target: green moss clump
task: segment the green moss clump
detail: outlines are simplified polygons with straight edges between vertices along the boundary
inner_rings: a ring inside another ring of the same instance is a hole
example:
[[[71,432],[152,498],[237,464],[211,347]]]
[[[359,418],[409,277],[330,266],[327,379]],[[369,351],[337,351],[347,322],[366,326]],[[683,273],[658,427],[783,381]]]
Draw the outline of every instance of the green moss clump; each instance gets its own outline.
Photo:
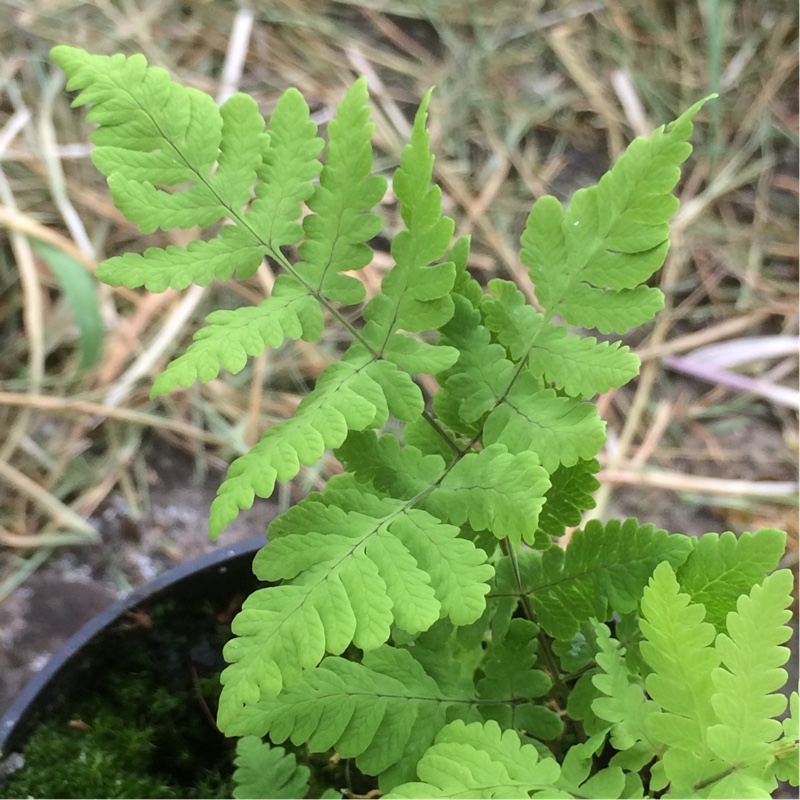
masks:
[[[219,691],[218,676],[220,665],[205,657],[207,651],[219,653],[230,629],[217,623],[211,609],[179,618],[184,627],[176,633],[168,630],[169,607],[154,615],[152,630],[119,630],[110,632],[96,649],[112,654],[102,658],[93,655],[82,685],[90,688],[80,696],[70,698],[34,730],[24,749],[24,766],[0,781],[0,798],[34,797],[82,798],[93,797],[122,798],[232,798],[233,741],[220,734],[211,721]],[[202,643],[198,662],[198,635]]]
[[[74,718],[88,726],[73,727],[63,715],[39,726],[26,746],[24,767],[9,776],[8,782],[0,788],[0,798],[39,797],[82,798],[91,797],[128,798],[231,797],[231,779],[197,765],[190,736],[187,742],[185,723],[198,724],[197,718],[190,721],[197,699],[159,687],[155,691],[145,675],[129,675],[110,692],[90,697],[76,709],[80,715]],[[143,714],[143,701],[147,703],[148,713]],[[185,779],[175,782],[180,775]]]

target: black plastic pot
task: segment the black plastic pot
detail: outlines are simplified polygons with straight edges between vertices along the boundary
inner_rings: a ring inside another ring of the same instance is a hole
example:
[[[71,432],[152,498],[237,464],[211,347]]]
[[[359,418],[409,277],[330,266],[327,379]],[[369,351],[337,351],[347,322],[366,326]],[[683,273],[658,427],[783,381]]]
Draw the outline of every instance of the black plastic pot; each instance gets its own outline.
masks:
[[[264,536],[237,543],[174,568],[115,603],[80,629],[26,686],[0,721],[0,751],[4,759],[13,753],[24,751],[32,734],[40,724],[58,718],[97,689],[107,672],[126,669],[132,655],[138,663],[154,664],[159,681],[169,688],[189,675],[197,685],[202,678],[215,676],[222,669],[221,644],[230,633],[227,625],[246,597],[260,585],[252,572],[252,560],[256,551],[266,543]],[[214,709],[204,704],[205,719],[197,727],[207,726],[212,735],[225,739],[213,726]],[[70,724],[80,728],[81,721],[70,720]]]

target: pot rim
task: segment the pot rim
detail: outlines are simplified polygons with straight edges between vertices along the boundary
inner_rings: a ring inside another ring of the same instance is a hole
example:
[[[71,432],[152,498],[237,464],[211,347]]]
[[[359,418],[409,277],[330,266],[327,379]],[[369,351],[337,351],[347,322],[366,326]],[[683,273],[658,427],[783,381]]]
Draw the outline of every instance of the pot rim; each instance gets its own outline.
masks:
[[[6,744],[12,737],[18,724],[23,723],[34,701],[68,662],[94,637],[114,623],[127,612],[145,603],[157,600],[158,596],[189,576],[217,567],[224,573],[226,562],[237,557],[255,553],[267,543],[266,537],[262,535],[240,541],[177,565],[148,582],[137,587],[124,597],[114,602],[86,623],[60,647],[24,686],[0,720],[0,759],[7,757]]]

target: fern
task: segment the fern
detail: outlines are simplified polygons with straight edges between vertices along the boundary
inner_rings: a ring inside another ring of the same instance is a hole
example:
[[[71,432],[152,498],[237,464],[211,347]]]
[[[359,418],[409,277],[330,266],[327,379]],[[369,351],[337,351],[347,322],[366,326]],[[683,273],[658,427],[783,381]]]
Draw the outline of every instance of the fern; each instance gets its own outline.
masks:
[[[532,745],[521,743],[519,737],[511,730],[502,731],[496,722],[465,724],[459,720],[443,728],[436,741],[419,762],[418,773],[421,781],[404,784],[390,793],[388,798],[465,797],[571,797],[553,789],[561,771],[555,759],[540,759],[536,750]]]
[[[238,741],[235,762],[237,768],[233,777],[235,785],[233,796],[239,800],[246,800],[258,798],[294,798],[307,795],[310,772],[308,766],[298,765],[294,755],[286,753],[283,748],[273,747],[255,736],[245,736]]]
[[[392,266],[356,324],[351,307],[364,301],[364,285],[352,273],[370,264],[387,177],[374,174],[367,82],[355,81],[321,137],[298,90],[284,92],[266,124],[254,100],[237,93],[219,108],[206,94],[179,85],[139,56],[96,56],[65,46],[51,52],[95,124],[93,160],[107,178],[114,202],[142,231],[199,226],[202,236],[185,247],[150,248],[109,258],[97,271],[107,284],[157,291],[253,276],[265,258],[280,272],[270,296],[254,307],[213,311],[188,347],[156,378],[152,397],[245,368],[249,359],[290,339],[319,340],[329,322],[351,336],[341,358],[323,371],[292,417],[271,426],[252,449],[233,462],[211,508],[210,529],[215,537],[259,496],[266,497],[332,449],[344,471],[274,521],[253,570],[268,585],[252,594],[234,620],[217,720],[224,733],[239,736],[235,796],[297,796],[308,793],[308,770],[276,745],[286,742],[349,759],[392,797],[556,797],[767,796],[778,780],[797,778],[797,694],[788,720],[779,725],[790,576],[775,570],[784,548],[784,535],[769,529],[741,536],[708,534],[697,540],[633,521],[588,522],[563,550],[553,542],[592,508],[605,429],[592,398],[635,377],[639,359],[613,336],[651,319],[662,304],[661,292],[647,283],[666,258],[677,183],[700,102],[647,139],[637,139],[597,186],[577,191],[567,206],[550,196],[534,203],[522,234],[520,258],[535,285],[537,311],[508,280],[482,286],[469,275],[469,238],[453,241],[454,222],[443,213],[426,124],[431,94],[424,96],[392,181],[402,222],[391,243]],[[598,330],[606,340],[579,334],[574,327]]]

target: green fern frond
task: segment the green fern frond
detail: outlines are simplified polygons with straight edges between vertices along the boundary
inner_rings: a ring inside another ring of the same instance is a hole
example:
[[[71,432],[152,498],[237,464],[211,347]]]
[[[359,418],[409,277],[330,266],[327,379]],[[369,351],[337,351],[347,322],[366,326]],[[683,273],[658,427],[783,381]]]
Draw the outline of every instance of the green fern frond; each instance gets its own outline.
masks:
[[[337,454],[350,471],[376,489],[399,499],[410,499],[423,494],[416,504],[443,521],[460,526],[467,522],[474,531],[491,531],[497,539],[508,538],[517,544],[521,539],[532,544],[545,494],[549,486],[549,475],[539,465],[535,454],[528,452],[511,455],[503,445],[492,445],[478,452],[465,454],[450,469],[445,469],[445,460],[439,455],[424,455],[416,448],[409,446],[401,447],[396,437],[387,435],[377,438],[370,434],[350,434]]]
[[[446,253],[451,244],[455,222],[441,213],[441,188],[431,185],[433,160],[429,145],[430,136],[426,128],[427,112],[431,91],[424,98],[416,114],[410,142],[402,152],[400,164],[393,177],[393,190],[398,199],[405,228],[393,238],[391,250],[395,265],[382,282],[382,292],[371,300],[365,310],[364,317],[366,321],[363,334],[371,346],[388,358],[405,346],[400,340],[406,338],[397,330],[404,330],[412,333],[441,328],[453,315],[453,302],[450,295],[455,279],[454,262],[434,263]]]
[[[670,126],[658,128],[649,139],[637,138],[597,186],[576,192],[565,213],[558,201],[550,196],[540,197],[531,210],[522,239],[521,260],[529,269],[539,301],[549,315],[560,314],[568,324],[621,333],[650,319],[664,305],[660,291],[642,285],[663,263],[668,247],[668,221],[677,209],[678,201],[671,193],[680,176],[679,165],[692,153],[688,140],[692,131],[692,119],[708,98],[695,104]]]
[[[380,427],[386,422],[390,411],[401,420],[413,420],[423,412],[424,404],[420,390],[406,373],[402,372],[389,362],[377,361],[355,348],[351,348],[350,355],[325,369],[311,392],[304,397],[292,418],[275,424],[250,451],[232,463],[210,509],[210,534],[215,537],[236,518],[240,510],[250,508],[256,496],[267,498],[272,494],[276,481],[289,481],[298,474],[301,464],[312,465],[320,459],[326,449],[341,447],[349,431]]]
[[[52,59],[68,74],[68,89],[82,89],[72,105],[93,104],[86,118],[100,125],[93,134],[93,160],[100,171],[107,175],[115,205],[145,233],[176,227],[207,226],[230,214],[231,207],[240,209],[248,200],[265,145],[264,122],[254,101],[245,95],[233,95],[220,110],[206,94],[171,81],[165,69],[148,67],[144,56],[95,56],[76,48],[61,46],[52,49]],[[187,181],[193,186],[169,193],[157,186],[175,187]]]
[[[484,445],[503,444],[512,454],[530,450],[536,453],[542,466],[551,473],[561,465],[571,466],[580,461],[594,458],[605,440],[605,424],[598,417],[594,406],[568,397],[559,397],[554,390],[545,388],[542,380],[527,369],[521,371],[508,359],[502,346],[491,341],[491,333],[481,323],[481,315],[465,298],[455,295],[456,307],[452,320],[443,330],[443,342],[461,351],[458,363],[441,376],[445,383],[434,399],[434,410],[443,421],[455,430],[468,435],[475,433],[477,423],[488,413],[483,424]]]
[[[428,629],[441,616],[448,616],[456,624],[469,624],[482,614],[492,568],[485,562],[486,556],[469,541],[458,537],[459,529],[441,522],[425,512],[408,508],[404,502],[375,498],[371,503],[374,515],[366,514],[365,499],[354,493],[362,511],[344,511],[339,504],[326,506],[311,498],[291,511],[292,534],[277,536],[255,559],[254,570],[261,580],[283,580],[282,585],[254,592],[232,624],[237,638],[225,646],[225,659],[231,662],[222,675],[223,691],[220,701],[219,724],[224,731],[232,728],[244,705],[253,705],[262,696],[275,696],[285,684],[290,687],[300,679],[302,671],[316,666],[326,653],[341,654],[351,642],[365,650],[375,649],[388,640],[392,624],[412,633]]]
[[[616,640],[612,638],[608,626],[594,621],[594,625],[599,649],[595,659],[602,672],[593,677],[593,684],[606,696],[593,700],[592,709],[597,716],[612,723],[611,742],[618,751],[628,750],[638,745],[643,765],[652,759],[658,751],[658,743],[652,740],[647,731],[647,717],[659,708],[646,698],[641,681],[631,673],[624,656],[624,650]]]
[[[566,641],[571,639],[578,633],[581,623],[593,617],[600,621],[607,621],[615,613],[625,613],[636,608],[647,582],[657,565],[663,562],[677,566],[685,560],[691,548],[691,541],[687,536],[671,535],[650,525],[640,526],[635,518],[623,522],[611,521],[604,525],[595,519],[574,533],[566,549],[552,547],[544,551],[523,551],[518,554],[523,593],[530,597],[540,625],[555,638]],[[497,567],[496,591],[502,594],[519,592],[510,563],[504,557]]]
[[[567,751],[561,766],[561,774],[557,783],[558,788],[568,791],[572,796],[584,798],[633,798],[643,796],[643,788],[641,780],[638,775],[624,772],[617,766],[611,766],[595,771],[592,775],[593,757],[605,743],[605,732],[592,735],[584,742],[573,746]]]
[[[367,100],[366,80],[362,77],[352,86],[338,106],[335,117],[328,125],[328,142],[325,161],[318,184],[307,204],[313,213],[304,218],[303,227],[306,237],[299,249],[301,260],[293,268],[312,291],[334,301],[346,304],[357,303],[364,299],[365,290],[363,284],[353,276],[343,275],[343,271],[361,269],[372,261],[372,249],[365,243],[379,233],[382,227],[381,217],[369,211],[381,200],[386,190],[386,178],[372,175],[372,150],[371,139],[374,129]]]
[[[502,728],[521,731],[541,741],[549,741],[555,739],[563,733],[564,726],[558,715],[544,704],[535,700],[547,694],[552,685],[552,680],[543,670],[534,668],[537,658],[537,641],[538,627],[528,620],[513,618],[505,635],[501,641],[493,641],[481,666],[484,676],[476,684],[479,698],[483,701],[479,709],[484,719],[494,719]]]
[[[800,698],[796,690],[790,694],[790,714],[783,720],[783,736],[777,747],[773,750],[775,777],[779,780],[787,782],[794,787],[800,786],[800,749],[799,745],[800,735]]]
[[[589,398],[625,384],[638,374],[640,359],[619,343],[598,342],[593,338],[568,335],[566,327],[546,322],[546,317],[527,304],[524,296],[511,282],[496,280],[489,281],[489,292],[482,305],[488,327],[509,351],[512,359],[518,360],[527,354],[529,368],[532,374],[543,378],[571,396]]]
[[[707,533],[697,540],[694,549],[677,573],[681,589],[689,594],[694,603],[702,604],[706,609],[706,621],[715,625],[718,631],[724,630],[728,613],[735,610],[737,599],[763,580],[764,576],[776,568],[785,551],[786,533],[766,527],[753,534],[746,532],[738,536],[729,531],[723,534]]]
[[[292,277],[281,275],[276,281],[272,295],[257,305],[212,312],[206,319],[207,325],[195,333],[193,342],[183,354],[170,363],[154,383],[151,393],[151,398],[166,394],[178,386],[188,387],[196,380],[207,382],[216,378],[223,367],[235,375],[246,365],[248,356],[258,356],[268,347],[277,348],[287,338],[315,341],[323,334],[324,322],[318,303]]]
[[[455,365],[439,377],[444,384],[434,397],[434,411],[449,425],[464,432],[470,431],[470,426],[499,403],[512,378],[515,366],[507,358],[503,346],[492,342],[490,332],[481,325],[480,312],[461,296],[454,295],[455,310],[451,321],[444,327],[442,341],[461,353]]]
[[[260,798],[273,798],[277,800],[305,797],[309,787],[310,769],[304,765],[297,765],[295,755],[286,752],[283,748],[275,747],[255,736],[245,736],[237,742],[235,759],[236,769],[233,775],[234,784],[233,797],[237,800],[256,800]]]
[[[489,445],[480,451],[463,456],[442,479],[437,487],[423,500],[423,506],[439,517],[459,526],[467,522],[476,531],[488,530],[498,539],[509,538],[515,545],[522,541],[532,544],[546,492],[550,485],[548,473],[539,465],[537,456],[529,451],[510,453],[504,445]]]
[[[440,455],[425,455],[418,449],[412,446],[402,446],[396,437],[389,434],[378,437],[372,432],[351,432],[342,446],[336,450],[336,455],[349,472],[353,473],[357,479],[372,486],[377,491],[398,499],[409,500],[421,493],[430,490],[445,470],[445,461]]]
[[[262,699],[252,711],[250,723],[254,725],[259,721],[271,740],[278,743],[290,740],[297,746],[307,742],[311,752],[323,752],[333,747],[342,758],[356,758],[356,765],[364,774],[380,775],[383,790],[414,778],[416,764],[447,721],[448,708],[469,714],[467,704],[454,705],[454,700],[447,697],[407,650],[385,646],[364,654],[361,664],[338,657],[327,657],[315,670],[305,673],[300,683],[271,699]],[[393,731],[390,737],[384,736],[387,730]]]
[[[559,397],[553,389],[541,389],[541,382],[529,372],[523,372],[505,395],[503,402],[491,411],[485,422],[483,442],[487,445],[497,443],[503,444],[513,453],[531,450],[537,454],[543,467],[552,473],[560,466],[571,467],[579,461],[594,459],[605,441],[605,422],[601,420],[594,405],[586,402],[578,402],[573,398]]]
[[[713,670],[711,676],[716,691],[710,700],[720,722],[708,729],[708,746],[724,763],[737,767],[736,771],[724,779],[725,790],[732,796],[741,796],[753,779],[763,779],[764,766],[771,761],[773,743],[782,733],[781,723],[776,719],[786,707],[786,696],[774,693],[786,683],[787,673],[782,667],[790,657],[789,648],[780,646],[791,637],[791,629],[784,624],[793,616],[788,607],[791,603],[792,573],[788,570],[780,570],[765,578],[761,584],[753,586],[749,594],[739,597],[736,611],[727,615],[727,632],[717,635],[716,648],[724,665]],[[773,780],[773,787],[764,787],[768,792],[777,785]]]
[[[559,467],[550,476],[551,487],[546,492],[544,506],[539,516],[536,544],[543,548],[550,543],[550,539],[564,536],[567,527],[575,527],[580,525],[584,511],[595,507],[594,494],[601,484],[594,475],[600,470],[600,463],[595,459],[580,461],[569,467]]]
[[[459,720],[447,725],[438,735],[435,743],[420,760],[417,770],[420,781],[403,784],[386,795],[387,800],[394,798],[527,797],[571,798],[570,794],[554,788],[560,774],[559,764],[552,758],[540,758],[535,746],[521,743],[518,735],[512,730],[502,731],[495,721],[467,724]]]
[[[691,794],[694,785],[725,769],[725,765],[713,756],[707,741],[707,730],[718,721],[711,700],[715,690],[711,672],[720,664],[720,654],[713,646],[715,626],[703,621],[706,612],[702,606],[690,603],[689,595],[681,592],[671,564],[662,563],[656,569],[642,596],[640,627],[646,639],[640,643],[640,652],[654,672],[646,677],[646,687],[651,698],[662,710],[651,713],[646,720],[650,736],[669,746],[662,760],[664,774],[675,796]]]
[[[141,254],[131,252],[102,261],[95,272],[98,278],[109,285],[136,288],[143,286],[150,292],[163,292],[168,288],[183,289],[193,283],[203,287],[215,280],[226,280],[234,276],[240,279],[247,279],[255,274],[267,251],[265,247],[251,238],[247,232],[238,227],[224,225],[218,237],[207,241],[197,240],[184,247],[170,245],[165,248],[148,248]]]
[[[244,218],[244,223],[273,255],[278,255],[281,247],[299,242],[303,236],[303,227],[298,221],[301,214],[301,203],[307,201],[314,192],[313,180],[319,175],[322,165],[316,158],[323,146],[323,140],[316,136],[317,126],[309,117],[309,108],[301,93],[293,87],[283,93],[270,116],[269,125],[269,146],[262,152],[262,163],[258,170],[259,181],[255,189],[256,198]]]

